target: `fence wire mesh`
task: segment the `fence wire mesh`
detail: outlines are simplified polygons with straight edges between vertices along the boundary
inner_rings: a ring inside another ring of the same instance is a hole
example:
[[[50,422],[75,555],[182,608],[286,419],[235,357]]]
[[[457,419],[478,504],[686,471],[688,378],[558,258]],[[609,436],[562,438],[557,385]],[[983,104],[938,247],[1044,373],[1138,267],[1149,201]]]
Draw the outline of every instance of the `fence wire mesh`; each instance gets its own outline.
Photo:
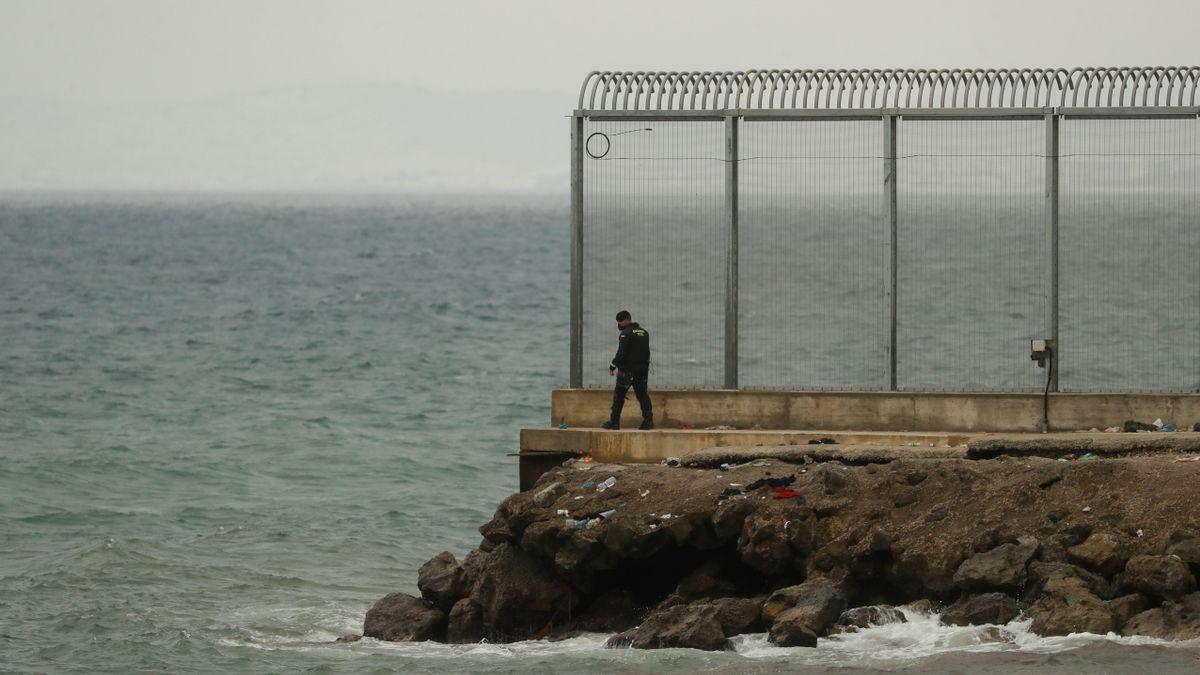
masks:
[[[1044,122],[1022,120],[902,120],[897,131],[898,210],[897,381],[899,389],[974,390],[1030,390],[1040,388],[1045,374],[1028,359],[1030,338],[1045,337],[1046,268],[1044,250],[1046,239]]]
[[[652,351],[651,378],[655,386],[716,387],[723,383],[725,268],[728,256],[727,219],[725,215],[725,128],[720,121],[683,121],[653,122],[589,120],[585,125],[583,287],[583,386],[610,386],[606,368],[617,348],[616,312],[625,308],[650,331]]]
[[[887,385],[885,284],[889,235],[883,212],[883,139],[878,121],[745,121],[739,131],[739,383],[745,387],[793,388],[878,389]]]
[[[654,387],[719,387],[725,383],[726,301],[736,299],[738,386],[785,389],[888,389],[889,382],[891,238],[883,119],[742,119],[737,121],[737,289],[727,295],[731,227],[727,202],[726,123],[712,119],[584,118],[581,223],[582,324],[578,339],[584,387],[607,387],[606,367],[616,347],[615,311],[627,308],[652,331]],[[896,127],[896,379],[899,390],[1040,391],[1048,374],[1029,360],[1029,339],[1052,337],[1051,203],[1046,119],[941,119],[916,116],[899,120]],[[1061,391],[1200,391],[1200,152],[1200,121],[1196,117],[1080,118],[1058,117],[1058,366]]]
[[[1062,363],[1059,388],[1072,391],[1200,391],[1200,122],[1195,119],[1064,119],[1060,126],[1061,241],[1060,324]]]

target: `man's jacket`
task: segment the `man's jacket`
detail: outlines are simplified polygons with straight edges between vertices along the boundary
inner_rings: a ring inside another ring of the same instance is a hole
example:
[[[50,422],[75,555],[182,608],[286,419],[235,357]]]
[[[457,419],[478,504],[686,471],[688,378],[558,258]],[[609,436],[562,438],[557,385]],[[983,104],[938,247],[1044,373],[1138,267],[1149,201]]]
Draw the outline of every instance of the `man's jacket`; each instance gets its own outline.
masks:
[[[637,323],[631,323],[621,330],[619,337],[619,347],[611,363],[614,368],[624,371],[643,370],[648,368],[650,361],[649,332]]]

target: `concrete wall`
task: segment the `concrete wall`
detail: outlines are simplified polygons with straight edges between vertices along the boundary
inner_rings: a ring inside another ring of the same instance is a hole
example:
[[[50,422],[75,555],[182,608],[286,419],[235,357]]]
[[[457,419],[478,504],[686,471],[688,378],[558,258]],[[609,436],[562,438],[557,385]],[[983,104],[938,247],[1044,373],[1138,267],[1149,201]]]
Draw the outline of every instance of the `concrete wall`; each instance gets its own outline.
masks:
[[[685,423],[697,429],[719,425],[750,429],[966,432],[1041,432],[1042,394],[1031,393],[828,392],[701,390],[652,390],[656,423],[662,428],[676,428]],[[1118,425],[1129,419],[1147,422],[1160,418],[1186,430],[1200,419],[1200,394],[1092,394],[1054,393],[1050,395],[1050,430],[1078,430]],[[560,389],[552,391],[551,424],[565,423],[569,428],[598,427],[608,416],[612,393],[606,390]],[[624,409],[622,425],[633,428],[640,421],[640,412],[632,394]]]

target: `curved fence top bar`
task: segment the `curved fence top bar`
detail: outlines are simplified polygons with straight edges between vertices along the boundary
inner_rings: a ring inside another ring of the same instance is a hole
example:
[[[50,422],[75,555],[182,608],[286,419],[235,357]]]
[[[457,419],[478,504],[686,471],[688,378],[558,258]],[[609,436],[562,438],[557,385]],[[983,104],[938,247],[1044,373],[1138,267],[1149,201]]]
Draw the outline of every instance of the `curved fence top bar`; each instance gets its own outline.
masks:
[[[1058,107],[1138,107],[1197,106],[1200,83],[1200,66],[1165,67],[1098,67],[1066,69],[856,69],[760,70],[717,72],[589,72],[580,89],[578,110],[633,111],[756,109],[991,108]]]

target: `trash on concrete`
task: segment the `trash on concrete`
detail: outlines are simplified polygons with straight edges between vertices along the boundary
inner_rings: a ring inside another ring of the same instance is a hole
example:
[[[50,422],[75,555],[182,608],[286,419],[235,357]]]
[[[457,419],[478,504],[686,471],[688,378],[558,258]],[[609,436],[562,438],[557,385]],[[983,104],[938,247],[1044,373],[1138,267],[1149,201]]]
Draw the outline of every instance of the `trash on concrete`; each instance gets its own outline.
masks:
[[[711,430],[724,431],[735,430],[735,427],[727,425],[715,425],[713,426],[705,427],[705,430]]]
[[[566,422],[560,422],[557,426],[558,429],[563,430],[567,429],[569,427],[564,423]]]
[[[1104,429],[1104,432],[1109,433],[1118,433],[1122,431],[1121,427],[1111,426]]]
[[[612,487],[616,484],[616,480],[614,476],[610,476],[598,485],[596,487],[597,491],[604,491]]]
[[[1165,423],[1161,429],[1161,431],[1168,432],[1175,432],[1176,430],[1175,426],[1170,423]]]
[[[827,437],[823,437],[818,439],[811,439],[806,443],[810,445],[833,444],[839,444],[839,442],[835,439]]]
[[[677,429],[686,430],[693,429],[694,425],[688,422],[681,422],[677,425]]]
[[[1159,429],[1152,424],[1148,424],[1131,420],[1127,420],[1123,426],[1123,431],[1126,433],[1130,433],[1144,431],[1156,431]]]
[[[676,467],[680,466],[680,462],[679,458],[675,457],[667,457],[663,462],[666,466],[671,467]]]
[[[1098,459],[1098,456],[1090,452],[1083,454],[1079,459],[1082,460],[1089,461]]]

